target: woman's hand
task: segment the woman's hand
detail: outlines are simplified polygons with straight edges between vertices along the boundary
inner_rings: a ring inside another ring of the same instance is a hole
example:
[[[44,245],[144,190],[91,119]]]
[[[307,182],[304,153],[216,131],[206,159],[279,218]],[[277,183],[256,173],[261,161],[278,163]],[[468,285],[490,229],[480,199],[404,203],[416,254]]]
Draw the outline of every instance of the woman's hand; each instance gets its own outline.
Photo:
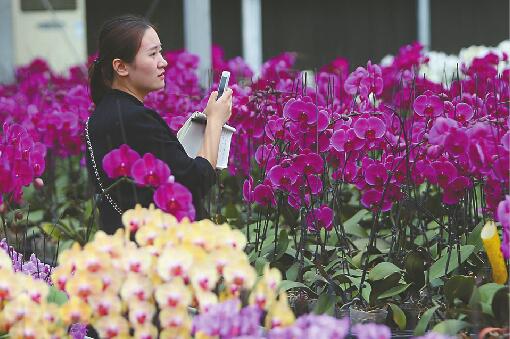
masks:
[[[207,115],[207,120],[216,121],[223,126],[227,122],[231,115],[232,101],[232,89],[227,88],[222,95],[218,100],[216,100],[218,93],[217,91],[213,91],[210,96],[206,107],[203,113]]]

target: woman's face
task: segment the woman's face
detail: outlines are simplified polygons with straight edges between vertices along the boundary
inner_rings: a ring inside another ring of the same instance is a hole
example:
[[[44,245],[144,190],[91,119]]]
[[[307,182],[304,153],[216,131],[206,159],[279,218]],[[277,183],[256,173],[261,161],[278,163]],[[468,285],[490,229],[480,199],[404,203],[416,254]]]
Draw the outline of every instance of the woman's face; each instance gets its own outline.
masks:
[[[140,95],[144,97],[150,92],[164,88],[165,84],[164,69],[168,64],[161,54],[162,49],[160,40],[155,30],[151,27],[146,30],[142,39],[140,47],[133,62],[127,65],[127,67],[129,74],[129,81],[131,85]]]

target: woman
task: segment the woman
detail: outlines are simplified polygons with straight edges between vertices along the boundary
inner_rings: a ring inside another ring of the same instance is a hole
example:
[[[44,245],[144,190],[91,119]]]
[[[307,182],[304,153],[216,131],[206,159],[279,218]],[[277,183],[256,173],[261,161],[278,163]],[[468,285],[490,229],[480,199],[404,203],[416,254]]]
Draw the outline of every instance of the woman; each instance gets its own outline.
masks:
[[[164,88],[165,84],[164,74],[167,63],[161,53],[161,44],[156,30],[146,19],[134,16],[123,16],[106,21],[100,32],[98,56],[89,69],[89,83],[91,96],[96,107],[89,119],[86,130],[87,144],[87,168],[94,183],[96,192],[102,195],[99,205],[101,229],[112,235],[118,227],[122,227],[121,213],[139,203],[146,208],[152,201],[152,188],[141,188],[126,182],[122,183],[107,194],[101,193],[115,181],[108,178],[102,167],[102,159],[107,153],[125,143],[140,154],[150,153],[167,163],[176,181],[186,186],[192,193],[197,221],[208,216],[203,204],[204,197],[215,182],[215,169],[221,130],[231,114],[232,92],[229,88],[216,102],[217,92],[211,93],[204,112],[207,118],[204,141],[200,151],[195,159],[188,157],[179,141],[159,114],[143,105],[144,98],[151,92]]]

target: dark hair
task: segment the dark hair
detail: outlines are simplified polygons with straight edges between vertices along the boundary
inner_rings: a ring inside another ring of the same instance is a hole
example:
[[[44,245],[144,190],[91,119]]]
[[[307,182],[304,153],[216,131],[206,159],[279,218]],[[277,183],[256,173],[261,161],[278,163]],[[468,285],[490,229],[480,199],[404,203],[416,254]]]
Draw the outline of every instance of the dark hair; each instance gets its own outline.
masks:
[[[127,63],[133,62],[137,52],[140,47],[143,36],[146,30],[151,27],[156,28],[145,18],[132,15],[126,15],[113,18],[105,22],[101,28],[99,35],[97,59],[89,66],[89,86],[91,98],[96,105],[100,102],[105,93],[111,88],[114,76],[114,71],[112,65],[112,61],[117,58],[122,60]]]

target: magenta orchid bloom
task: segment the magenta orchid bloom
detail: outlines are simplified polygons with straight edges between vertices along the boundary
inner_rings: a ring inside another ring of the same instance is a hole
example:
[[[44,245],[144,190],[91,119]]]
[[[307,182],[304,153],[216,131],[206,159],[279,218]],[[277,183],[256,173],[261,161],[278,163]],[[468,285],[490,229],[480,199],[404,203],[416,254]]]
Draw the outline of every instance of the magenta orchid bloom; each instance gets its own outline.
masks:
[[[428,141],[432,144],[439,145],[443,145],[448,134],[453,130],[459,128],[459,123],[452,119],[448,118],[438,117],[435,121],[428,135]]]
[[[391,209],[392,203],[388,198],[387,194],[381,204],[382,194],[383,192],[377,189],[370,189],[362,193],[361,202],[363,206],[367,208],[375,211],[379,209],[384,212]]]
[[[460,176],[450,181],[444,189],[443,202],[450,205],[457,204],[460,200],[464,196],[467,189],[471,187],[471,182],[466,176]]]
[[[315,208],[310,211],[306,216],[306,220],[308,231],[319,231],[322,227],[327,231],[331,231],[333,227],[333,216],[334,218],[333,210],[327,206],[324,205],[319,208]]]
[[[274,206],[276,205],[276,201],[274,193],[270,186],[265,184],[260,184],[255,187],[253,192],[253,196],[255,201],[256,202],[262,206]]]
[[[504,256],[507,260],[510,256],[510,195],[506,195],[505,200],[501,201],[498,205],[497,212],[496,217],[497,215],[497,220],[501,223],[503,230],[503,241],[501,247]]]
[[[159,185],[154,194],[154,202],[158,208],[175,216],[180,222],[185,216],[192,222],[195,218],[195,209],[192,200],[192,196],[189,190],[181,184],[171,181],[160,185]]]
[[[252,203],[254,202],[253,189],[253,180],[252,176],[249,176],[248,179],[245,180],[243,184],[243,196],[244,200],[248,203]]]
[[[422,117],[431,118],[436,117],[442,114],[444,110],[444,104],[438,96],[433,94],[429,91],[424,94],[418,96],[415,100],[413,104],[413,108],[416,114]]]
[[[322,174],[324,162],[320,155],[313,153],[309,152],[309,153],[300,154],[295,158],[293,170],[298,174],[310,175],[313,174]]]
[[[273,186],[288,192],[291,186],[297,179],[297,175],[295,170],[291,167],[284,167],[280,165],[276,165],[268,171],[267,176],[270,180]]]
[[[169,168],[167,164],[150,153],[146,153],[143,157],[135,161],[132,166],[131,171],[131,175],[136,183],[139,185],[148,185],[156,187],[166,182],[171,173]]]
[[[380,138],[385,134],[386,130],[386,126],[384,122],[380,119],[376,117],[369,117],[368,119],[364,118],[360,118],[356,120],[353,126],[356,136],[361,139],[374,140]]]
[[[466,145],[469,145],[469,138],[467,134],[464,129],[452,129],[445,139],[445,144],[444,148],[450,155],[457,156],[466,153],[468,149]]]
[[[102,161],[102,165],[104,170],[109,178],[113,179],[124,176],[130,176],[132,167],[135,162],[140,159],[140,155],[135,151],[130,148],[127,144],[123,144],[117,149],[111,151],[105,155]]]
[[[388,178],[388,174],[386,168],[381,164],[372,164],[368,166],[367,165],[365,172],[365,178],[366,182],[370,185],[377,186],[381,186],[385,184]]]
[[[302,125],[311,125],[316,123],[317,119],[318,109],[311,101],[310,97],[305,97],[301,99],[290,99],[285,105],[283,109],[283,116],[287,119]]]
[[[364,147],[365,142],[355,134],[355,130],[351,128],[347,130],[340,129],[333,133],[331,140],[331,146],[336,150],[340,152],[350,152],[355,150],[359,150]]]

